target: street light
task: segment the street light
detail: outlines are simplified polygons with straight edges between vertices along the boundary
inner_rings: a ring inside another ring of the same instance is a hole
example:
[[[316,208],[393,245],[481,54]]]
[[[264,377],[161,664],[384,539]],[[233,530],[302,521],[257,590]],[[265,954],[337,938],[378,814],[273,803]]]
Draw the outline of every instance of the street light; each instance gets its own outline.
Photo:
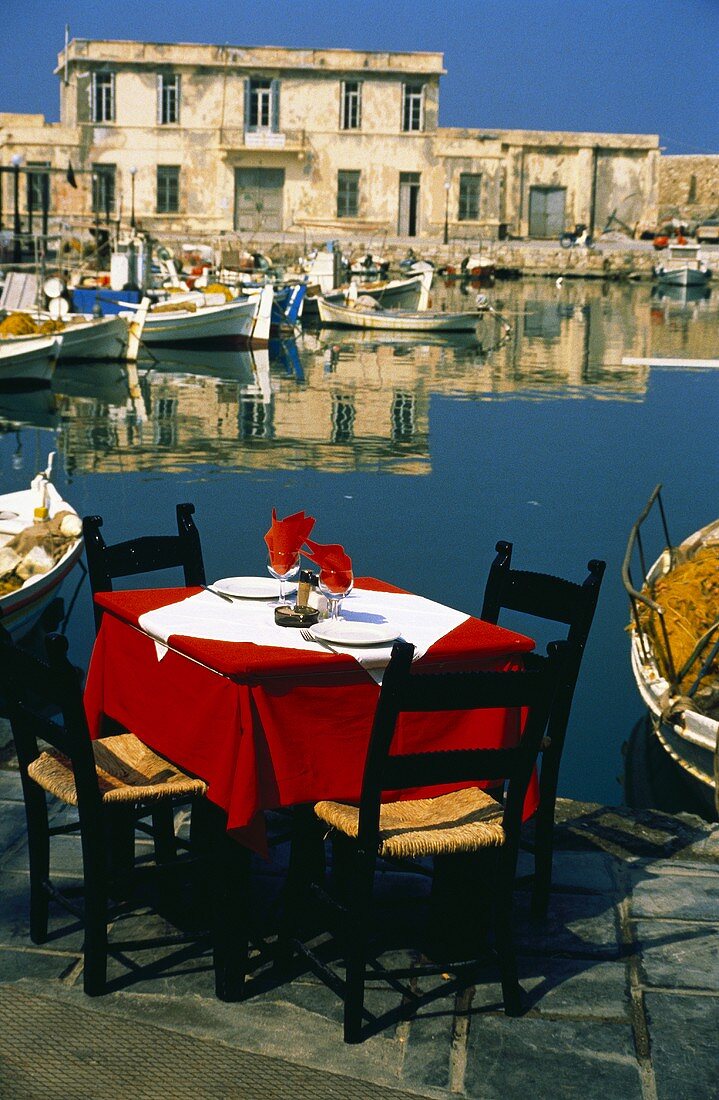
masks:
[[[14,220],[13,241],[13,263],[19,263],[22,257],[21,252],[21,227],[19,205],[19,178],[20,174],[19,170],[23,157],[19,154],[14,154],[11,159],[11,163],[13,171]]]
[[[131,214],[130,227],[134,234],[136,228],[135,213],[135,179],[137,171],[137,166],[132,166],[129,170],[131,178]]]
[[[443,241],[444,245],[448,245],[448,231],[449,197],[451,184],[447,180],[444,185],[445,191],[445,209],[444,228]]]

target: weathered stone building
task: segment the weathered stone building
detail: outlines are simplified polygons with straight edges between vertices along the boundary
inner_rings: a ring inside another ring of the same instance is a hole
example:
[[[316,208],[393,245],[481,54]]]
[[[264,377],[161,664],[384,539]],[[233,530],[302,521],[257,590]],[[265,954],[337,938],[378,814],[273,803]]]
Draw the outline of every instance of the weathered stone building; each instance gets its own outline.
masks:
[[[661,222],[675,218],[690,226],[701,223],[706,218],[719,216],[719,155],[670,155],[661,157],[659,196],[659,217]]]
[[[601,230],[609,222],[635,230],[654,226],[657,215],[659,147],[657,135],[642,135],[453,129],[438,127],[440,79],[444,72],[442,54],[239,47],[73,39],[59,55],[60,124],[47,124],[41,116],[0,115],[0,180],[4,185],[5,226],[14,200],[12,157],[21,157],[24,180],[19,199],[23,231],[42,206],[43,167],[48,167],[51,221],[79,225],[102,221],[127,229],[133,221],[159,237],[186,234],[211,238],[234,231],[247,239],[262,233],[314,242],[342,235],[376,242],[378,237],[477,240],[513,235],[552,239],[579,221]],[[64,177],[71,162],[78,188],[72,190]]]

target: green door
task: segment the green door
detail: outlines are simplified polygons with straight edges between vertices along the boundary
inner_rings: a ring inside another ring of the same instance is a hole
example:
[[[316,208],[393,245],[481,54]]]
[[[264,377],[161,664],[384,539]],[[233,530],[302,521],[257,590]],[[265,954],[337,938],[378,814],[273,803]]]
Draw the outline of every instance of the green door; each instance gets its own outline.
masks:
[[[566,189],[540,186],[530,187],[529,206],[529,236],[536,238],[557,238],[565,231],[565,217]]]
[[[238,231],[258,232],[283,229],[283,194],[285,174],[284,169],[254,168],[235,168],[235,179],[234,229]]]

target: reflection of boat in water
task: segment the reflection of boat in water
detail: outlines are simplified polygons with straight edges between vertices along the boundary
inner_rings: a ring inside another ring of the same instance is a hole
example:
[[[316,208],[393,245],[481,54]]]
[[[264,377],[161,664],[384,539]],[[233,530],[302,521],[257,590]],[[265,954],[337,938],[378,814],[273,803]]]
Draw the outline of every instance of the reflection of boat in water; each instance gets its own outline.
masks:
[[[159,371],[167,373],[185,373],[243,382],[251,379],[254,367],[253,355],[257,353],[249,349],[218,350],[181,347],[169,349],[153,349],[152,360],[143,360],[143,368],[147,371]]]
[[[632,608],[631,641],[631,665],[639,691],[647,707],[656,738],[715,813],[719,813],[718,777],[719,767],[719,621],[717,604],[719,559],[719,520],[715,520],[674,547],[670,543],[659,485],[631,530],[621,574]],[[655,506],[661,519],[665,548],[653,564],[647,566],[642,528]],[[633,582],[632,567],[638,560],[642,575],[639,589]]]
[[[658,283],[652,287],[651,299],[669,304],[675,303],[681,307],[693,306],[697,303],[711,299],[711,288],[707,285],[678,286],[667,283]]]
[[[343,348],[359,346],[365,349],[372,346],[388,346],[400,349],[416,349],[426,346],[444,347],[462,352],[470,351],[475,352],[482,348],[474,334],[462,332],[428,332],[424,333],[345,329],[323,327],[318,330],[318,337],[322,346],[339,345]]]
[[[59,419],[55,398],[51,389],[43,387],[26,390],[17,390],[5,392],[0,391],[0,431],[19,426],[28,426],[51,429],[56,427]]]
[[[636,722],[622,750],[624,761],[624,772],[623,783],[625,804],[633,810],[655,809],[669,814],[692,813],[706,818],[706,803],[699,798],[694,788],[686,781],[683,773],[663,748],[654,734],[649,716],[645,715]]]
[[[121,406],[126,403],[128,396],[127,368],[119,363],[105,362],[96,363],[91,366],[75,365],[60,365],[56,370],[53,380],[53,392],[62,397],[77,397],[87,399],[97,399],[110,406]]]

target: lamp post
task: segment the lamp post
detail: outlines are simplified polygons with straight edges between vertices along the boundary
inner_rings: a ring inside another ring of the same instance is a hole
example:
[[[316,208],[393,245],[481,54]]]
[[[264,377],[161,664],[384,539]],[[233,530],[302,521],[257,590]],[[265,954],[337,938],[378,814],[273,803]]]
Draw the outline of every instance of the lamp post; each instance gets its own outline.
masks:
[[[449,226],[448,222],[449,206],[449,194],[451,185],[449,181],[446,181],[444,185],[445,191],[445,209],[444,228],[443,241],[444,245],[448,245],[448,232]]]
[[[133,235],[136,228],[135,213],[135,179],[137,171],[137,166],[132,166],[129,170],[131,178],[131,214],[130,225]]]
[[[19,191],[20,165],[22,162],[22,155],[16,154],[11,157],[11,163],[13,171],[13,190],[14,212],[13,245],[13,263],[19,263],[22,257],[20,236],[21,234],[21,228],[19,204]]]

